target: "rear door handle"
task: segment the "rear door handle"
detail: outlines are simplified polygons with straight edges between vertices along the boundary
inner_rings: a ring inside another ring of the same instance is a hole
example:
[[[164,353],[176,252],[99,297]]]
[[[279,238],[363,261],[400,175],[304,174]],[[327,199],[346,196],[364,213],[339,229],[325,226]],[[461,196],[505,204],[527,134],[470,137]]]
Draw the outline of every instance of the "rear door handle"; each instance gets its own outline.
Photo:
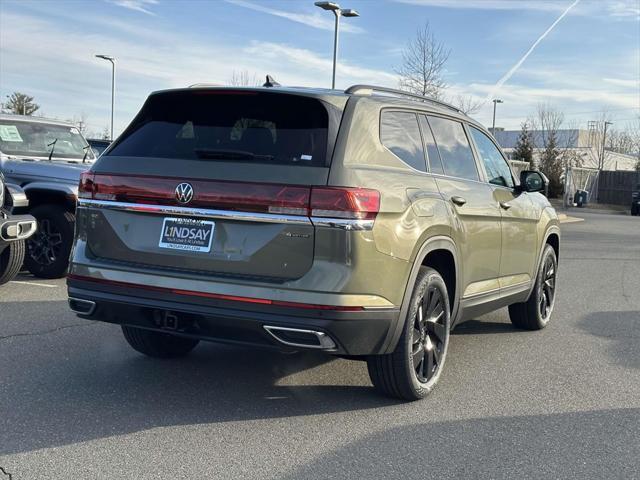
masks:
[[[512,205],[510,203],[506,202],[500,202],[500,207],[504,209],[504,210],[508,210]]]
[[[466,202],[467,202],[465,198],[458,196],[452,196],[450,199],[454,204],[458,206],[462,206],[466,204]]]

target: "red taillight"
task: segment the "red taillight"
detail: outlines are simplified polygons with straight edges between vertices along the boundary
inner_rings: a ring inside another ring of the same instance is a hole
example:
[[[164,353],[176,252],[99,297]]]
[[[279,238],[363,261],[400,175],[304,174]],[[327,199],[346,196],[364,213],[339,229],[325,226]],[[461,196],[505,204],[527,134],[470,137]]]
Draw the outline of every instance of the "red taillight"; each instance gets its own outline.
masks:
[[[348,219],[375,219],[380,207],[380,195],[378,191],[364,188],[332,187],[312,187],[223,181],[189,180],[156,177],[97,174],[86,172],[81,175],[78,197],[138,204],[184,206],[250,212]],[[193,186],[193,197],[186,206],[176,199],[176,187],[182,182],[187,182]]]
[[[310,215],[314,217],[328,217],[352,219],[374,219],[379,211],[380,203],[380,195],[378,191],[369,189],[359,188],[312,188],[310,208]]]
[[[81,173],[80,178],[78,189],[78,198],[93,198],[93,190],[94,184],[93,180],[94,178],[94,174],[88,171]]]

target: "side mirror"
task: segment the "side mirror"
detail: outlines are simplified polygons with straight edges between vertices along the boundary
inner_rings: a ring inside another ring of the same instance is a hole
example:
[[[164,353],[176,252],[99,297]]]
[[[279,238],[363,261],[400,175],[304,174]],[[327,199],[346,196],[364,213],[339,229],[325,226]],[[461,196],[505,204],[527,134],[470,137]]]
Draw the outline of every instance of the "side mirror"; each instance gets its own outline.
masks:
[[[546,177],[539,171],[525,170],[520,173],[520,186],[519,190],[527,192],[546,192],[548,181]]]

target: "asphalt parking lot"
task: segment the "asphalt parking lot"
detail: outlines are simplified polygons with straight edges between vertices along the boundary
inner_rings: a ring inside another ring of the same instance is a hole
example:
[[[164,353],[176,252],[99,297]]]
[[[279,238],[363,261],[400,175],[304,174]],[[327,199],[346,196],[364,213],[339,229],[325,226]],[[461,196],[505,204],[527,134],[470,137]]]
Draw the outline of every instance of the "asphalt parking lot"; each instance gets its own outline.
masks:
[[[456,330],[444,373],[434,393],[424,401],[404,403],[379,397],[372,391],[364,363],[307,354],[289,355],[209,344],[201,345],[186,359],[163,361],[148,359],[128,348],[117,326],[78,320],[67,308],[64,281],[37,280],[25,275],[0,289],[0,465],[16,479],[52,478],[640,478],[640,218],[579,211],[585,221],[563,225],[559,288],[554,319],[548,328],[539,332],[516,331],[511,327],[505,309],[465,324]]]

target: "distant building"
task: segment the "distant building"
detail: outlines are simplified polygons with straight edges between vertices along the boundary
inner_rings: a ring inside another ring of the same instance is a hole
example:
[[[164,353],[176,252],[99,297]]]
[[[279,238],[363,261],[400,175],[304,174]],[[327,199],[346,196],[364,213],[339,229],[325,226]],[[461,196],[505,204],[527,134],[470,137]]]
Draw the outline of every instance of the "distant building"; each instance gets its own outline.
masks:
[[[602,137],[600,133],[594,130],[574,129],[557,130],[557,140],[559,148],[567,151],[567,157],[573,166],[598,169],[602,145]],[[635,170],[638,161],[638,157],[606,150],[603,170]],[[520,134],[520,130],[504,130],[496,127],[494,136],[511,160]],[[536,147],[534,151],[534,161],[538,161],[543,150],[543,132],[538,130],[531,131],[533,142]]]

